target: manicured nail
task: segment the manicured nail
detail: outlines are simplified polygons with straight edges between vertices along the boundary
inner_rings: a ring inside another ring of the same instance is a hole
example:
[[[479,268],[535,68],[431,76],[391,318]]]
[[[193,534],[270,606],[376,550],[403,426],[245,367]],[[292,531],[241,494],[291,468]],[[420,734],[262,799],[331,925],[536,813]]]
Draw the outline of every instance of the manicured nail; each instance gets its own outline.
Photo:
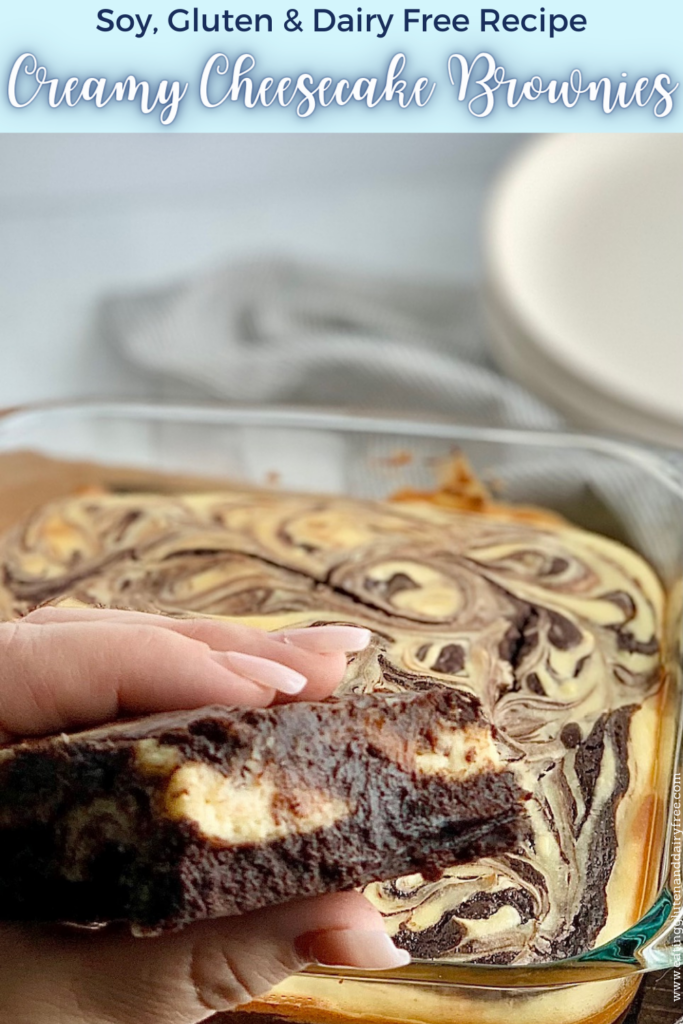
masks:
[[[210,653],[214,660],[224,667],[230,669],[245,678],[283,693],[291,695],[301,693],[307,682],[306,676],[290,668],[272,660],[239,652],[218,652],[214,651]]]
[[[408,965],[411,960],[410,953],[395,946],[389,935],[382,931],[342,930],[343,931],[323,932],[305,937],[298,944],[307,959],[328,966],[347,966],[371,970],[386,970]]]
[[[370,630],[362,627],[339,625],[320,626],[292,629],[281,631],[274,635],[284,641],[303,650],[318,653],[351,652],[361,651],[367,647],[371,640],[372,634]]]

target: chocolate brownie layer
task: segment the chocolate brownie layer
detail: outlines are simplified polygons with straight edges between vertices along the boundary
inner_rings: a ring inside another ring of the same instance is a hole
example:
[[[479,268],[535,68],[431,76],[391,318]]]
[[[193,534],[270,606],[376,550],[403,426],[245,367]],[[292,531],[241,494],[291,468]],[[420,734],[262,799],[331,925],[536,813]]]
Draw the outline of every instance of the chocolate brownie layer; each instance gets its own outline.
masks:
[[[234,710],[218,707],[140,720],[73,735],[23,743],[0,751],[0,917],[95,922],[126,919],[143,931],[177,927],[196,919],[240,913],[295,898],[344,889],[411,871],[434,872],[450,864],[497,854],[517,846],[523,833],[522,795],[513,777],[504,767],[476,697],[441,688],[426,694],[359,696],[319,703],[296,703],[265,710]]]
[[[274,630],[323,622],[352,623],[369,627],[375,636],[370,648],[353,658],[339,693],[425,691],[438,686],[475,694],[496,728],[503,757],[533,798],[527,804],[532,831],[514,852],[447,868],[439,882],[414,873],[369,884],[364,891],[383,913],[388,931],[417,956],[500,963],[531,963],[584,950],[623,931],[639,917],[653,877],[645,855],[657,810],[653,776],[660,741],[662,590],[651,568],[633,552],[607,539],[540,516],[527,520],[462,512],[417,501],[394,504],[238,489],[221,493],[171,496],[148,494],[89,495],[44,507],[0,544],[0,615],[13,618],[46,601],[152,610],[172,615],[209,614]]]

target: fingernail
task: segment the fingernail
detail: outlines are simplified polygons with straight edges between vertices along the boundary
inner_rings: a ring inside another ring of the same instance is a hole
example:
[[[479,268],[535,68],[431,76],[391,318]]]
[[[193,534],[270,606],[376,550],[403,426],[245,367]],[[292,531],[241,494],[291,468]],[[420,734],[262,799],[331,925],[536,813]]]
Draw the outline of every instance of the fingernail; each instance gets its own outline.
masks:
[[[210,656],[222,666],[231,670],[251,681],[269,687],[283,693],[292,695],[300,693],[307,683],[307,678],[299,672],[272,660],[239,652],[219,652],[213,651]]]
[[[278,638],[303,650],[318,653],[351,652],[360,651],[366,648],[371,641],[372,635],[371,630],[361,627],[338,625],[326,625],[285,630],[275,634]]]
[[[411,962],[410,953],[395,946],[389,935],[382,931],[369,931],[343,930],[318,933],[304,938],[305,956],[309,959],[326,966],[352,966],[360,969],[385,970],[405,966]]]

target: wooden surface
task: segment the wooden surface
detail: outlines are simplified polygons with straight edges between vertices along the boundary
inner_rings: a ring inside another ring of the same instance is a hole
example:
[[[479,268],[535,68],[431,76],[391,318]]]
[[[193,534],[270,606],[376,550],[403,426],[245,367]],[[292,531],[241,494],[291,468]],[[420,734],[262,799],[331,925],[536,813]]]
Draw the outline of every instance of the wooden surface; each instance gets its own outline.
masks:
[[[683,1024],[683,1002],[673,1003],[673,970],[648,975],[640,988],[635,1000],[625,1016],[621,1016],[616,1024],[679,1024]],[[263,1014],[238,1012],[218,1014],[211,1018],[207,1024],[286,1024],[284,1018]],[[478,1024],[475,1020],[470,1024]]]
[[[637,997],[628,1014],[623,1020],[623,1024],[676,1024],[683,1019],[683,1005],[681,1001],[674,1003],[673,998],[673,970],[649,975],[641,987]]]

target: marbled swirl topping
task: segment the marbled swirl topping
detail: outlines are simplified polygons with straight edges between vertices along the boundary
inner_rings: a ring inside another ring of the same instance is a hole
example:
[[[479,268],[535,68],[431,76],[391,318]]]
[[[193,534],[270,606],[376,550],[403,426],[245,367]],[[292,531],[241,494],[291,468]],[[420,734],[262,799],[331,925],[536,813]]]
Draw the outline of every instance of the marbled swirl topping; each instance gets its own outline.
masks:
[[[530,833],[514,855],[452,868],[438,882],[415,875],[369,886],[365,892],[384,914],[390,932],[417,957],[524,964],[579,953],[629,924],[641,910],[645,856],[626,841],[636,826],[644,830],[657,740],[662,592],[654,573],[640,557],[615,542],[565,525],[453,511],[424,502],[378,503],[271,492],[238,490],[196,495],[87,495],[47,506],[2,540],[0,616],[17,618],[41,603],[75,602],[179,615],[198,614],[238,619],[270,629],[326,622],[361,624],[373,629],[374,644],[352,660],[340,692],[421,690],[438,685],[475,692],[496,728],[501,752],[532,795]]]

